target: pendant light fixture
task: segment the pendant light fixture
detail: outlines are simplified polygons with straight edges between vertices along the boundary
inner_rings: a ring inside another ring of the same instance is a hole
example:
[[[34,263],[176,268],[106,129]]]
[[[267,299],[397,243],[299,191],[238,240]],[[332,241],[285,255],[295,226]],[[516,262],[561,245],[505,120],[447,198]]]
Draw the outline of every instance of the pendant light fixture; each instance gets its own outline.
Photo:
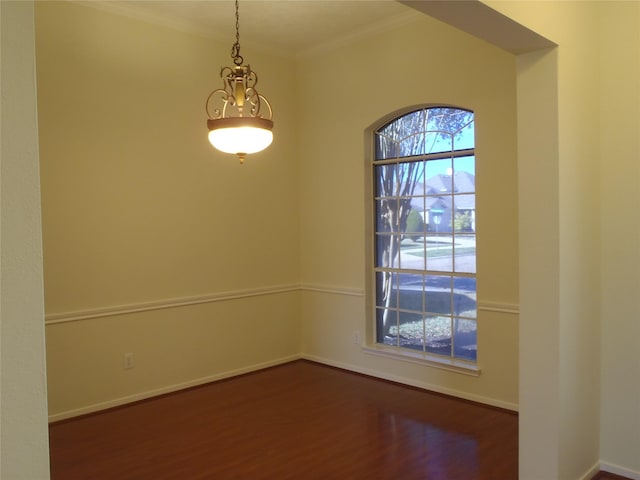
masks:
[[[211,144],[217,149],[223,152],[237,155],[242,165],[246,155],[262,151],[272,143],[273,135],[272,109],[266,98],[258,93],[256,86],[258,79],[257,75],[248,65],[243,65],[244,59],[240,54],[239,31],[239,0],[235,0],[236,29],[236,42],[232,45],[231,55],[234,67],[222,67],[220,75],[223,82],[223,88],[212,91],[206,101],[206,110],[208,117],[207,124],[209,131],[208,137]]]

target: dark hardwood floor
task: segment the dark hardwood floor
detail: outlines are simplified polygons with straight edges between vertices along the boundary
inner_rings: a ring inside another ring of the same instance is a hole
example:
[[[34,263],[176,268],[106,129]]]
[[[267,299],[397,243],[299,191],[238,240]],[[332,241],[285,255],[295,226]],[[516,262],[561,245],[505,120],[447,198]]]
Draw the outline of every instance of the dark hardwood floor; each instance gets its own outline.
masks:
[[[416,480],[420,479],[439,480],[517,480],[518,436],[516,414],[351,373],[305,361],[295,362],[96,414],[50,425],[51,474],[53,480],[160,480],[165,479],[268,480]]]
[[[622,476],[607,472],[603,471],[599,471],[592,479],[593,480],[632,480],[627,477]]]

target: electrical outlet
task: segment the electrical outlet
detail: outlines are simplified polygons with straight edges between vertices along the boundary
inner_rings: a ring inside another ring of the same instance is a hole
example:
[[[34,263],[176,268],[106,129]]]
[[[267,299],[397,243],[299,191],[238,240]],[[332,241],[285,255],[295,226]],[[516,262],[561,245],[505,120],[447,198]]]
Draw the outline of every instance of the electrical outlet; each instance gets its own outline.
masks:
[[[125,353],[123,359],[123,367],[125,370],[134,368],[135,365],[134,360],[134,354],[132,353]]]
[[[358,345],[362,344],[361,343],[361,335],[360,331],[356,330],[355,332],[354,330],[352,336],[353,344]]]

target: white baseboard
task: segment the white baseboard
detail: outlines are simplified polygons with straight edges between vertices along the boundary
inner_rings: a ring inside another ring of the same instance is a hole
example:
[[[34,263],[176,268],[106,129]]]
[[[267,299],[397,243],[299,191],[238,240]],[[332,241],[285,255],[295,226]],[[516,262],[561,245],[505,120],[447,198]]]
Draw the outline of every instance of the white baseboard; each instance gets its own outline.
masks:
[[[518,411],[518,405],[510,402],[506,402],[488,397],[471,394],[457,390],[446,388],[436,385],[407,378],[360,367],[355,365],[338,362],[322,357],[306,354],[302,354],[301,358],[355,372],[378,378],[395,382],[427,390],[492,406],[516,412]]]
[[[617,465],[603,461],[601,461],[599,469],[606,472],[618,475],[634,480],[640,480],[640,471],[636,471]]]
[[[387,374],[345,363],[332,361],[326,358],[302,354],[304,355],[293,355],[266,362],[245,367],[160,388],[110,400],[50,415],[48,419],[51,423],[93,413],[162,395],[232,377],[301,359],[305,359],[319,363],[340,368],[362,374],[420,388],[501,408],[514,411],[518,411],[518,406],[512,403],[500,401],[492,398],[474,395],[403,377]]]
[[[598,461],[584,474],[577,480],[591,480],[600,470],[600,462]]]
[[[196,379],[189,381],[139,393],[87,406],[50,415],[48,419],[50,423],[92,413],[142,400],[149,399],[161,395],[174,392],[185,389],[244,374],[301,359],[300,355],[292,355],[270,361],[220,373],[205,377]]]
[[[622,476],[629,479],[634,480],[640,480],[640,472],[633,471],[629,469],[616,465],[602,461],[598,461],[584,474],[577,480],[591,480],[599,471],[603,471],[609,473]]]

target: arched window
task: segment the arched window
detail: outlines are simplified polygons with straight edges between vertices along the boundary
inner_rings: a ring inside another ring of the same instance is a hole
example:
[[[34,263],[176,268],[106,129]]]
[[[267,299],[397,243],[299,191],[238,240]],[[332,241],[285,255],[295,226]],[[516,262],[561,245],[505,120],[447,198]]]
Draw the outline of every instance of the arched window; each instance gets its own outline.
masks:
[[[373,182],[371,187],[373,247],[369,260],[372,270],[371,290],[368,294],[375,312],[375,343],[402,352],[421,352],[426,356],[435,355],[475,362],[477,358],[475,154],[474,113],[468,110],[444,106],[422,108],[395,118],[374,132],[374,155],[371,163]]]

